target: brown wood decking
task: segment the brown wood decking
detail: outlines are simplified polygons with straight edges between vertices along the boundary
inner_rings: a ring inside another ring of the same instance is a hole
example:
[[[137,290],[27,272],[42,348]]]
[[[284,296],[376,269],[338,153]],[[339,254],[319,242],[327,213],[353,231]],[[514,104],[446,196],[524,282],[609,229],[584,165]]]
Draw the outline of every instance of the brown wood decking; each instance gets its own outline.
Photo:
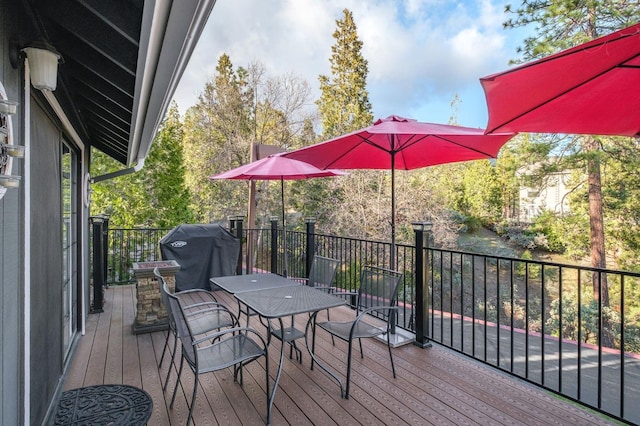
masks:
[[[484,425],[504,424],[509,425],[603,425],[616,423],[601,415],[567,402],[517,379],[437,345],[424,350],[410,344],[393,350],[397,374],[396,380],[392,377],[386,346],[372,339],[363,341],[365,358],[361,359],[357,350],[354,357],[350,400],[341,399],[338,385],[317,367],[311,372],[309,354],[303,350],[303,364],[286,357],[273,411],[273,425],[383,424]],[[165,339],[164,332],[135,335],[131,331],[135,316],[135,285],[106,288],[104,313],[89,315],[85,333],[80,339],[63,390],[99,384],[120,383],[141,387],[150,394],[154,403],[154,411],[148,425],[181,425],[185,423],[188,409],[185,396],[190,399],[194,375],[186,366],[173,409],[169,408],[170,397],[176,378],[175,371],[171,375],[167,392],[163,394],[162,385],[170,363],[166,355],[162,368],[157,369]],[[266,417],[264,362],[249,364],[245,370],[243,386],[234,383],[231,370],[201,375],[194,416],[195,425],[232,424],[264,424]],[[316,352],[317,356],[343,375],[346,367],[346,343],[338,341],[334,347],[327,335],[320,332]],[[270,358],[271,386],[276,372],[281,342],[272,339]],[[353,312],[346,308],[332,309],[332,319],[352,318]],[[215,296],[235,311],[237,307],[233,297],[217,291]],[[251,325],[264,332],[256,317],[252,317]],[[307,315],[296,320],[298,325],[303,325]]]

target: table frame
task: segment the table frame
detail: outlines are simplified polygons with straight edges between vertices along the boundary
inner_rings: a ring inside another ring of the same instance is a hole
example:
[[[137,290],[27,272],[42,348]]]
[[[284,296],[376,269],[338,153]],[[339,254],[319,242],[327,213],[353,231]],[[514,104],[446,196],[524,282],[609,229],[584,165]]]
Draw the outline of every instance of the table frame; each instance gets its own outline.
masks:
[[[243,304],[269,322],[276,319],[279,323],[280,330],[285,330],[282,318],[303,313],[316,313],[323,310],[344,305],[346,300],[304,285],[291,285],[253,290],[234,293],[234,297]],[[280,357],[278,367],[271,394],[268,398],[268,405],[267,424],[271,424],[272,408],[283,366],[285,341],[283,339],[280,346]],[[312,366],[314,361],[320,366],[308,345],[305,335],[305,343],[312,358]],[[309,323],[316,315],[310,315],[305,331],[309,330]],[[268,327],[269,337],[271,334],[271,327]]]
[[[273,273],[254,273],[256,274],[237,275],[217,277],[210,278],[211,287],[216,286],[228,293],[234,295],[241,292],[267,289],[271,288],[286,287],[300,285],[302,284]],[[247,321],[247,326],[249,326],[250,316],[255,315],[250,312],[248,307],[244,311],[241,303],[236,299],[238,306],[238,315],[245,314]],[[297,356],[300,351],[296,346]]]

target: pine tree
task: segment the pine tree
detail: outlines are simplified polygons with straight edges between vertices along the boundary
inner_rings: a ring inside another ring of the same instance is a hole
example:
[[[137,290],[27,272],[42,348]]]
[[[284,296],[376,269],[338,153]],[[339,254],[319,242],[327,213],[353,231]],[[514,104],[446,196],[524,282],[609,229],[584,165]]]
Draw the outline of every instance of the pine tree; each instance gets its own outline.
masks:
[[[152,216],[151,222],[154,227],[169,228],[182,223],[193,223],[193,215],[190,209],[190,193],[186,187],[182,144],[183,138],[183,132],[177,105],[172,102],[162,127],[155,139],[145,163],[141,177],[143,187],[148,188],[148,196],[147,200],[150,207],[149,212]]]
[[[361,53],[363,44],[358,37],[357,30],[352,13],[347,9],[343,9],[343,19],[336,20],[336,29],[333,34],[336,43],[331,47],[332,54],[329,59],[331,72],[331,76],[319,75],[321,95],[316,102],[319,111],[324,139],[335,137],[370,125],[373,120],[372,108],[366,87],[368,64]],[[382,220],[375,220],[374,215],[361,219],[365,206],[384,194],[386,189],[378,185],[376,194],[371,186],[365,184],[368,179],[376,180],[376,172],[366,171],[351,171],[348,179],[315,179],[305,186],[309,187],[304,203],[316,206],[315,216],[322,219],[323,231],[337,234],[376,237],[391,234],[387,216]]]
[[[640,14],[637,2],[596,0],[591,1],[559,0],[524,0],[521,8],[513,10],[507,5],[506,11],[516,16],[505,23],[505,27],[511,28],[534,24],[536,31],[534,35],[526,38],[520,50],[525,61],[545,56],[568,47],[576,45],[638,22]],[[581,148],[576,155],[583,160],[588,176],[589,224],[592,267],[606,268],[606,260],[601,165],[601,141],[598,137],[586,136],[579,138]],[[594,273],[593,286],[594,297],[600,299],[605,307],[609,305],[608,286],[605,278],[601,282]]]
[[[92,201],[91,210],[92,214],[107,214],[111,216],[110,226],[129,227],[143,226],[148,227],[170,228],[181,223],[191,222],[193,217],[189,208],[189,191],[185,188],[182,149],[182,133],[180,119],[176,105],[172,104],[166,118],[151,147],[143,168],[137,172],[92,184]],[[93,150],[91,168],[93,177],[122,169],[122,165],[98,151]]]
[[[371,125],[373,118],[372,109],[366,88],[366,81],[368,73],[368,63],[361,54],[363,43],[358,39],[357,29],[352,13],[347,9],[343,9],[343,19],[336,21],[337,28],[333,35],[336,41],[332,48],[332,54],[330,58],[331,70],[331,76],[319,76],[321,96],[317,103],[321,117],[323,138],[330,138]]]

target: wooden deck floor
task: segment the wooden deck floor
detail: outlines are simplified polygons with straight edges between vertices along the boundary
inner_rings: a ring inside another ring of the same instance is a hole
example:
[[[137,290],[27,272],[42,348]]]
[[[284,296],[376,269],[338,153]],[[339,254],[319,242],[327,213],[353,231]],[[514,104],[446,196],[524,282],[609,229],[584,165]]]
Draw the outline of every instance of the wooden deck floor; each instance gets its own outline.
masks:
[[[596,425],[615,424],[610,419],[557,398],[526,383],[437,345],[427,349],[409,345],[394,349],[397,378],[393,380],[385,345],[368,338],[364,343],[365,358],[354,357],[351,398],[341,400],[338,385],[319,369],[310,370],[310,357],[306,352],[302,364],[286,357],[273,411],[273,425],[385,424],[482,425]],[[135,286],[110,287],[105,293],[105,313],[89,315],[86,334],[80,338],[65,384],[65,390],[99,384],[128,384],[142,388],[150,394],[154,403],[154,411],[148,425],[180,425],[185,423],[188,411],[185,394],[190,398],[194,377],[188,369],[183,373],[184,389],[179,392],[173,409],[169,409],[170,392],[163,394],[162,385],[169,363],[166,358],[160,371],[158,365],[165,337],[163,332],[134,335],[132,331],[135,308]],[[243,387],[234,382],[230,370],[202,375],[194,415],[196,425],[231,424],[264,424],[266,417],[266,400],[264,388],[264,363],[250,364],[245,371]],[[324,335],[319,342],[318,356],[340,372],[345,371],[346,345],[338,341],[334,347]],[[279,341],[274,341],[270,351],[270,370],[273,379],[279,354]],[[354,314],[345,307],[332,312],[332,319]],[[235,307],[234,299],[218,291],[215,295],[229,306]],[[261,330],[257,319],[252,319],[252,325]],[[175,373],[169,380],[169,388],[175,383]]]

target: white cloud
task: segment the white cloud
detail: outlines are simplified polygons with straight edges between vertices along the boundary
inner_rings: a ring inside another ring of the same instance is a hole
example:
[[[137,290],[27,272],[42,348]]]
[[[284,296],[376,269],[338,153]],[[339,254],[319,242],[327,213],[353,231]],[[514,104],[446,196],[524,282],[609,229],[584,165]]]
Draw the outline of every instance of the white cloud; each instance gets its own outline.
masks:
[[[363,55],[369,62],[368,88],[376,117],[392,114],[411,116],[420,120],[446,122],[451,113],[449,104],[457,92],[460,96],[459,123],[479,127],[486,125],[486,110],[478,77],[505,69],[515,51],[509,43],[518,43],[502,28],[504,3],[500,0],[467,0],[454,3],[448,0],[377,0],[373,1],[345,0],[341,2],[318,0],[228,0],[217,2],[176,93],[175,98],[183,111],[195,103],[207,80],[212,77],[220,54],[227,53],[236,67],[259,61],[265,65],[268,74],[273,76],[294,73],[306,79],[313,89],[314,99],[319,96],[318,74],[330,74],[329,63],[336,19],[341,19],[344,7],[352,11],[363,46]]]

